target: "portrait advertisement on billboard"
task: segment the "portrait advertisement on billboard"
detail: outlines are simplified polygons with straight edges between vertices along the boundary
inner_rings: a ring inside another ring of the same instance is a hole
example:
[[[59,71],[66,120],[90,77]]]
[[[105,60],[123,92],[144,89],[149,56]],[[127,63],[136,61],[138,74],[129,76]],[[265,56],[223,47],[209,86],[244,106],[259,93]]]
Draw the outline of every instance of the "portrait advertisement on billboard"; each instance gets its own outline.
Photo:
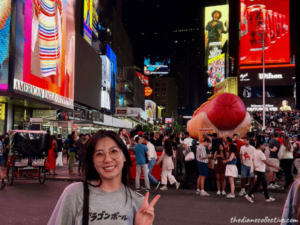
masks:
[[[101,108],[106,108],[104,109],[110,110],[111,108],[111,63],[107,56],[103,55],[101,55],[102,63],[102,78],[101,97]]]
[[[265,63],[267,64],[290,63],[290,41],[289,0],[284,1],[282,0],[241,0],[240,5],[240,48],[239,52],[241,65],[254,64],[263,64],[263,47],[264,45]]]
[[[83,36],[86,41],[91,45],[92,44],[92,40],[93,24],[93,0],[84,0],[84,13],[83,30]]]
[[[9,49],[10,31],[11,11],[11,0],[1,0],[0,3],[0,91],[6,91],[8,88],[8,76],[9,56]]]
[[[204,24],[205,30],[205,65],[208,65],[209,61],[214,58],[226,53],[227,49],[228,41],[229,33],[228,35],[229,21],[229,5],[219,5],[217,6],[205,7],[205,26]]]
[[[145,100],[145,110],[147,114],[150,118],[154,118],[155,120],[156,116],[156,103],[151,100]]]
[[[212,87],[221,82],[225,80],[225,54],[222,54],[220,55],[208,60],[208,86],[211,87]]]
[[[144,57],[144,74],[149,75],[165,75],[170,73],[170,65],[171,61],[169,57],[168,58],[156,57],[153,58],[149,57]]]
[[[74,72],[75,50],[75,8],[76,0],[55,0],[51,1],[47,0],[17,0],[16,43],[14,85],[14,91],[32,97],[38,98],[64,107],[73,108],[74,90]]]

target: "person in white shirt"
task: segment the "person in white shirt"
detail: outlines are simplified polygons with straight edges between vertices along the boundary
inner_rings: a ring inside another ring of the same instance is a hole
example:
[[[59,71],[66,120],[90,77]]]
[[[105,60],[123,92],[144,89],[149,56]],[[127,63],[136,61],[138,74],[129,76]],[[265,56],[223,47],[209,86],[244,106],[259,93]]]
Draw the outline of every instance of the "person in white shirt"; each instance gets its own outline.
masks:
[[[192,142],[193,140],[194,139],[190,138],[189,132],[185,132],[184,134],[184,138],[185,138],[183,142],[183,152],[185,155],[185,151],[186,151],[188,147],[192,146]]]
[[[262,185],[263,189],[263,192],[266,199],[266,202],[270,202],[275,201],[275,199],[269,196],[267,180],[265,175],[266,165],[270,167],[273,167],[279,170],[280,170],[280,167],[271,164],[267,161],[265,156],[263,152],[264,148],[264,144],[260,141],[257,145],[257,150],[255,150],[253,156],[254,169],[256,176],[257,174],[257,179],[253,187],[252,188],[245,197],[250,203],[254,203],[254,202],[250,196],[252,196],[255,191]]]
[[[157,154],[154,145],[150,142],[149,137],[145,137],[144,136],[143,141],[146,146],[148,150],[148,161],[149,159],[148,168],[148,176],[150,184],[151,184],[151,180],[156,186],[155,190],[157,190],[159,187],[161,182],[156,180],[152,175],[152,170],[156,163],[157,158]]]
[[[251,173],[251,167],[253,167],[253,154],[255,150],[255,148],[254,147],[250,145],[250,138],[248,137],[244,137],[243,140],[244,144],[245,145],[240,148],[240,159],[242,167],[241,170],[241,190],[239,194],[239,196],[242,196],[246,194],[245,187],[245,182],[247,177],[251,178],[250,179],[250,190],[253,186],[254,182],[254,175],[255,174]]]

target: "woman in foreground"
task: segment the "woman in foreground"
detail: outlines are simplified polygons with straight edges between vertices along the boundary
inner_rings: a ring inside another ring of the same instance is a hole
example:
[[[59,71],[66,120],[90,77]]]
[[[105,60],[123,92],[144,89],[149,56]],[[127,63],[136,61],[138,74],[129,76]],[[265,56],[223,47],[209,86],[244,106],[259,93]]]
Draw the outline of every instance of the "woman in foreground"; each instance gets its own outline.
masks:
[[[129,153],[126,146],[118,135],[111,131],[106,131],[102,130],[93,135],[88,144],[85,161],[86,165],[85,169],[86,173],[85,183],[87,184],[89,192],[88,217],[83,217],[88,213],[83,210],[84,202],[84,185],[80,182],[69,185],[64,191],[60,198],[47,225],[80,224],[96,224],[133,225],[149,225],[153,223],[154,219],[154,206],[160,196],[156,196],[148,206],[148,201],[149,193],[146,194],[145,198],[141,195],[131,190],[128,186],[127,176],[129,171],[131,162]],[[82,217],[87,218],[85,221]]]

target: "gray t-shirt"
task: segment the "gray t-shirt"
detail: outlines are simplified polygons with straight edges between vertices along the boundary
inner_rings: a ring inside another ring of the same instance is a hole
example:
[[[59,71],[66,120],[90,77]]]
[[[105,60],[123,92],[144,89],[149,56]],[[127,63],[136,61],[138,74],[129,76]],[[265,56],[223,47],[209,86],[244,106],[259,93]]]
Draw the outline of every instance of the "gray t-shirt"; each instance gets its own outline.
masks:
[[[127,197],[127,202],[125,205],[126,199],[126,190],[124,185],[118,190],[114,192],[106,192],[97,187],[93,187],[89,184],[89,225],[133,225],[136,212],[142,207],[144,198],[143,196],[129,189]],[[47,225],[82,225],[83,207],[83,183],[77,182],[66,187],[57,204]],[[130,192],[132,196],[132,201],[130,197]]]

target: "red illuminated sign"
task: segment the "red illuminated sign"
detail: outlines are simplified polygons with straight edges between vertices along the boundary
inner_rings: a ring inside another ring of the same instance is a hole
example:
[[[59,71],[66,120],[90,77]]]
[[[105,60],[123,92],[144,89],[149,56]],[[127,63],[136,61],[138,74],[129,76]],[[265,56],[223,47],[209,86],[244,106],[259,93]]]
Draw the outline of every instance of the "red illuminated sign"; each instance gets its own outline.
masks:
[[[149,87],[145,87],[144,92],[146,97],[150,96],[152,93],[152,89]]]
[[[139,78],[144,85],[148,86],[149,84],[149,78],[146,76],[145,76],[142,74],[138,72],[136,72],[139,77]]]
[[[290,63],[290,35],[289,28],[290,30],[289,13],[289,0],[248,0],[241,0],[240,9],[241,13],[240,22],[240,64],[262,64],[262,54],[263,44],[264,42],[265,56],[265,64]]]

